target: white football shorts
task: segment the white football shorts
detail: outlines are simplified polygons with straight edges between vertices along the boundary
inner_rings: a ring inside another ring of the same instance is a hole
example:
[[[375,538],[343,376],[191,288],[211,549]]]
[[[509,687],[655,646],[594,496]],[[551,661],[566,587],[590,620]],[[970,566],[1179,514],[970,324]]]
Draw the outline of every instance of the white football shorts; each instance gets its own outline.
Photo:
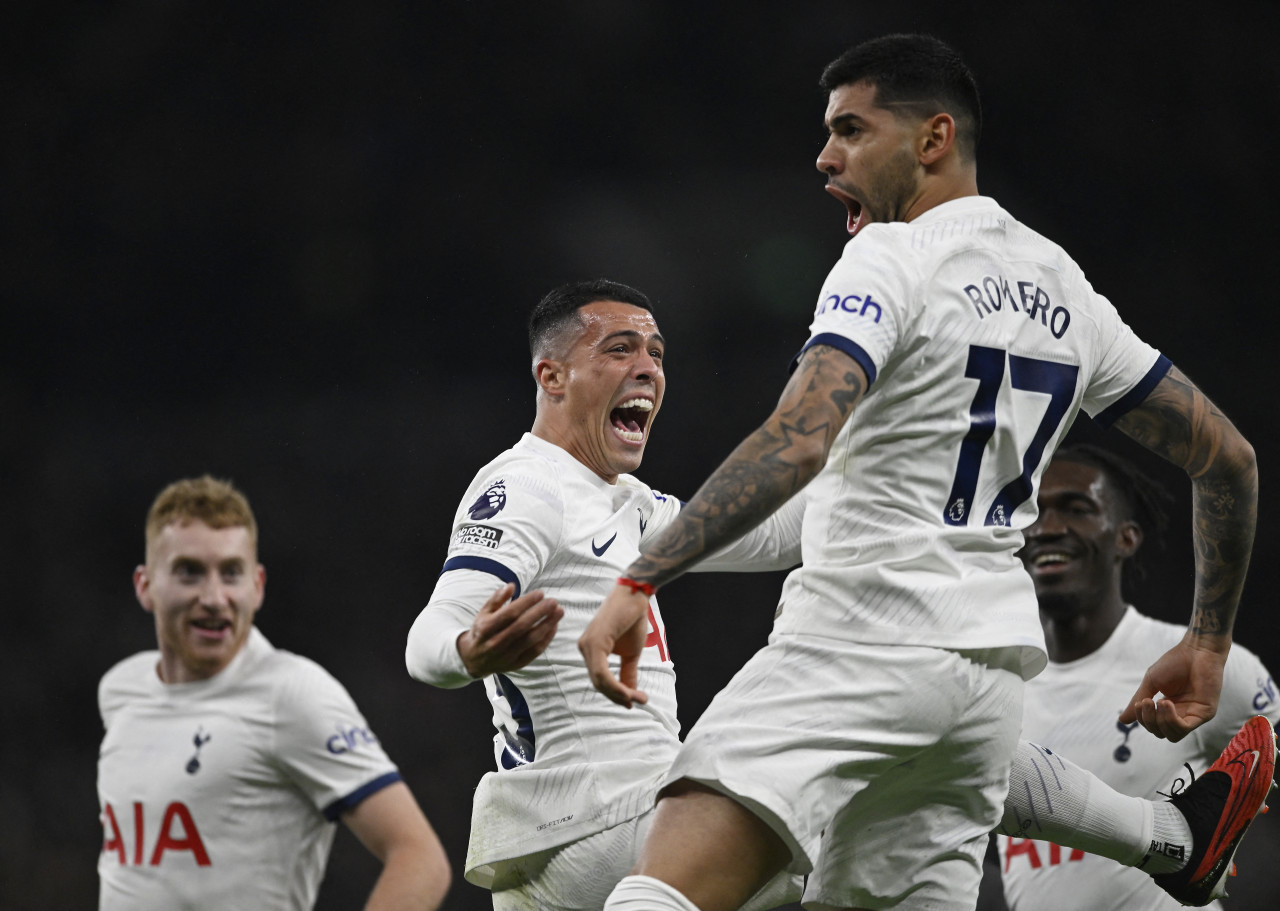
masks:
[[[973,908],[988,834],[1000,821],[1012,758],[1020,732],[1023,687],[1018,649],[956,651],[927,647],[869,645],[820,637],[775,634],[715,699],[689,732],[666,783],[686,777],[733,797],[764,820],[791,847],[791,873],[809,874],[804,896],[805,908],[897,908],[927,911]]]
[[[571,843],[528,856],[507,867],[493,885],[492,899],[495,911],[599,911],[615,885],[628,874],[638,859],[643,840],[651,824],[654,813],[652,809],[642,815]],[[802,882],[799,876],[783,872],[769,882],[743,907],[743,911],[762,911],[797,901],[801,897]]]

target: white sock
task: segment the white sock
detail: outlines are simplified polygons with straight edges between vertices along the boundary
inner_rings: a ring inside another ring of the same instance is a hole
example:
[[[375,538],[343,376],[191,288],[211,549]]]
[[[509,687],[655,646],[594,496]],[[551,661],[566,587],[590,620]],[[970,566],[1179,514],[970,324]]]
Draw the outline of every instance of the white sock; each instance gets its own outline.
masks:
[[[1149,874],[1171,872],[1183,866],[1191,848],[1191,833],[1180,813],[1169,803],[1158,804],[1119,793],[1092,774],[1045,747],[1019,741],[1010,776],[1010,788],[1000,829],[1001,833],[1015,837],[1040,839],[1113,859],[1127,866],[1139,866]]]
[[[1154,812],[1152,841],[1149,849],[1148,860],[1137,865],[1145,872],[1152,875],[1174,872],[1185,866],[1193,848],[1193,839],[1186,819],[1171,802],[1163,801],[1151,804]]]
[[[697,907],[673,887],[653,877],[637,875],[631,875],[623,878],[614,889],[604,905],[604,911],[700,911]]]

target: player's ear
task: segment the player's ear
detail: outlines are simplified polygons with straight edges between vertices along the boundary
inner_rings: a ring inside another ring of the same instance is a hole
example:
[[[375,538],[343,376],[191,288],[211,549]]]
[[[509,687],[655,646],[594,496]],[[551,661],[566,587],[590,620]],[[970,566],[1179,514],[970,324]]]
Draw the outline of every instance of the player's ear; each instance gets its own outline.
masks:
[[[1141,546],[1143,539],[1143,533],[1141,528],[1135,521],[1127,520],[1121,523],[1117,531],[1117,554],[1126,559],[1132,557]]]
[[[540,390],[552,396],[558,396],[563,395],[567,374],[567,370],[563,362],[550,358],[542,358],[537,361],[534,367],[535,379]]]
[[[140,563],[133,572],[133,583],[136,597],[143,609],[149,612],[154,612],[154,606],[149,592],[150,582],[146,566]]]
[[[920,133],[919,154],[920,163],[926,166],[934,164],[943,158],[955,145],[956,125],[954,118],[949,114],[942,112],[934,115],[923,122]]]

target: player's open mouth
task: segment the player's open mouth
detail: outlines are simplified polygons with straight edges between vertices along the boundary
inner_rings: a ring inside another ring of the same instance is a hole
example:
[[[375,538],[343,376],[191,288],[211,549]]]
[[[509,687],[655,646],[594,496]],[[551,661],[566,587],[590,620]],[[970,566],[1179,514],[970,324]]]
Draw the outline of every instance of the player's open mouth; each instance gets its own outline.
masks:
[[[851,236],[855,235],[864,227],[866,222],[863,217],[864,211],[861,203],[846,192],[834,184],[829,182],[825,188],[827,192],[844,204],[847,210],[847,231]]]
[[[610,422],[616,434],[626,442],[636,444],[644,442],[647,423],[654,406],[653,400],[641,397],[633,397],[623,401],[610,412]]]
[[[192,621],[191,625],[195,629],[197,636],[203,639],[222,639],[229,633],[232,625],[230,620],[214,618],[200,618]]]
[[[1073,558],[1070,554],[1059,551],[1046,551],[1035,554],[1029,562],[1034,573],[1050,573],[1060,571],[1072,562]]]

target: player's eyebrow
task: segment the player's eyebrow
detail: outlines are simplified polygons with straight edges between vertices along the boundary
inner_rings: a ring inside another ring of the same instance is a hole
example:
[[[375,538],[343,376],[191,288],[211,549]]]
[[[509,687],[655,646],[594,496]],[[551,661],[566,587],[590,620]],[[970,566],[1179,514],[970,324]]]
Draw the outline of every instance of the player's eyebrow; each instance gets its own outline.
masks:
[[[643,334],[636,330],[632,329],[621,329],[608,334],[602,339],[601,344],[603,345],[608,343],[612,340],[620,338],[644,338]],[[665,347],[665,340],[661,333],[655,332],[652,337],[652,340]]]
[[[1055,494],[1051,494],[1047,498],[1059,506],[1064,507],[1068,506],[1085,505],[1093,507],[1098,505],[1098,501],[1091,495],[1087,493],[1076,491],[1063,491]]]
[[[853,125],[860,126],[864,125],[868,122],[857,114],[851,112],[847,112],[837,116],[830,121],[825,123],[824,125],[829,133],[834,133],[840,127],[847,125]]]

